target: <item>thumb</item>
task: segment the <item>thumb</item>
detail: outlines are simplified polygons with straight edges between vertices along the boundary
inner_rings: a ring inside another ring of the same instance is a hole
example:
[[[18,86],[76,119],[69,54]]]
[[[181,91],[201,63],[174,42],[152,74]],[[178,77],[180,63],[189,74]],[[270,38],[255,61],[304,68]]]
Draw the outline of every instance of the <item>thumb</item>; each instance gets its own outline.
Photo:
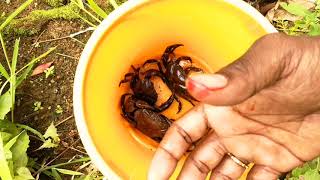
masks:
[[[233,105],[241,103],[261,90],[277,82],[283,75],[287,64],[286,62],[290,62],[290,57],[292,53],[289,53],[289,47],[287,43],[289,37],[281,34],[272,34],[263,37],[255,42],[249,50],[242,57],[231,64],[225,67],[214,74],[195,74],[190,76],[187,81],[186,85],[190,94],[197,99],[203,102],[214,105]]]

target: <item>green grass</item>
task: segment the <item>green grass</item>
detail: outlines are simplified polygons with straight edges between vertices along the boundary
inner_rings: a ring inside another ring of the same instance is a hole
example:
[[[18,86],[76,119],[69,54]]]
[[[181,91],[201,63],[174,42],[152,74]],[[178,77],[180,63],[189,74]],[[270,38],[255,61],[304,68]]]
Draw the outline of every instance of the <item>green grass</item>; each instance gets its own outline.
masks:
[[[18,124],[14,123],[14,111],[16,90],[23,81],[28,78],[32,71],[35,64],[55,50],[56,47],[50,48],[44,53],[39,56],[32,59],[19,70],[17,66],[19,59],[19,47],[22,42],[18,37],[14,42],[11,59],[9,57],[3,33],[8,26],[14,26],[17,22],[31,20],[26,18],[14,19],[19,14],[33,2],[33,0],[27,0],[5,19],[1,21],[0,28],[0,41],[5,60],[6,64],[0,64],[0,74],[3,76],[4,80],[0,87],[0,175],[0,179],[12,180],[21,179],[30,179],[37,178],[41,173],[53,179],[64,179],[64,176],[72,176],[72,179],[78,180],[101,179],[104,177],[100,174],[92,171],[87,174],[80,172],[85,167],[91,165],[90,157],[85,157],[58,164],[51,165],[54,159],[49,162],[40,163],[28,158],[27,151],[29,144],[29,133],[34,135],[43,144],[38,148],[54,148],[60,145],[60,140],[56,126],[53,123],[49,126],[44,134],[40,133],[37,129],[32,128],[25,124]],[[61,17],[61,11],[65,9],[69,8],[72,17],[78,17],[91,26],[95,27],[101,23],[102,19],[107,18],[108,12],[99,7],[94,0],[87,0],[88,4],[83,3],[82,0],[72,0],[73,4],[53,9],[50,12],[46,10],[38,10],[30,14],[33,16],[27,16],[33,20],[36,15],[41,13],[47,15],[41,17],[52,17],[50,13],[54,13],[55,17]],[[64,166],[77,163],[84,163],[76,170],[66,169]],[[56,115],[64,112],[59,104],[55,110]],[[53,74],[54,70],[53,67],[44,73],[47,77]],[[118,7],[117,1],[110,1],[114,8]],[[81,12],[77,11],[77,7]]]
[[[316,5],[315,8],[311,9],[310,10],[303,6],[299,4],[291,3],[283,3],[285,2],[280,3],[281,8],[285,10],[294,16],[300,17],[299,19],[294,21],[284,20],[278,20],[273,22],[274,25],[278,30],[290,35],[299,35],[306,34],[310,36],[316,36],[320,35],[320,1],[316,1]]]

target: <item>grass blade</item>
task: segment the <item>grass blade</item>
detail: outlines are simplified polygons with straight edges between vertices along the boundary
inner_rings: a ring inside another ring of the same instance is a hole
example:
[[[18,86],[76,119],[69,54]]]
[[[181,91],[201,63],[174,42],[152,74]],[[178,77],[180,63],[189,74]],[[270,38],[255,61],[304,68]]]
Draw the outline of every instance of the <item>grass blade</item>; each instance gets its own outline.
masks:
[[[3,65],[0,63],[0,74],[3,74],[1,75],[7,79],[9,79],[10,78],[8,73],[5,69]]]
[[[84,5],[82,0],[74,0],[75,3],[79,5],[78,6],[81,8],[84,8]]]
[[[75,175],[75,176],[79,175],[83,175],[83,173],[79,172],[66,169],[54,168],[52,169],[55,169],[59,172],[66,175]]]
[[[109,0],[110,4],[114,7],[114,9],[118,8],[118,5],[115,0]]]
[[[19,14],[33,2],[33,0],[26,0],[26,2],[25,2],[20,6],[12,13],[8,16],[4,22],[0,25],[0,33],[3,29],[3,28],[7,26],[12,20],[13,19]]]
[[[15,99],[16,81],[16,74],[15,74],[17,62],[18,57],[19,47],[20,39],[17,39],[15,42],[14,47],[12,59],[11,69],[10,82],[10,90],[12,107],[11,108],[11,119],[13,123],[14,121],[14,107]]]
[[[29,131],[34,134],[37,135],[44,143],[45,140],[42,134],[38,131],[26,125],[21,124],[17,124],[16,123],[17,127],[19,127],[25,130]]]
[[[82,10],[96,21],[99,23],[101,23],[101,20],[99,19],[91,13],[84,8],[83,6],[83,8],[76,2],[74,3]]]
[[[51,48],[46,52],[36,58],[32,59],[31,61],[18,71],[14,74],[16,75],[32,64],[35,63],[41,59],[45,57],[57,48],[55,47],[53,48]],[[1,88],[0,89],[0,96],[7,83],[11,81],[9,79],[7,80],[3,83]]]
[[[7,60],[7,65],[8,65],[10,72],[11,70],[10,64],[6,49],[5,43],[3,39],[2,33],[0,31],[0,37],[1,45],[5,56],[6,62]]]
[[[17,74],[19,73],[26,68],[32,64],[33,64],[40,60],[48,55],[58,47],[54,47],[52,48],[51,48],[46,52],[37,57],[33,59],[27,64],[18,71],[15,73]]]
[[[85,22],[92,27],[96,28],[97,26],[92,23],[88,20],[83,17],[77,13],[73,12],[73,13]]]
[[[67,165],[81,162],[89,161],[92,160],[88,157],[84,157],[82,158],[68,162],[64,163],[62,163],[54,165],[48,166],[38,171],[41,172],[42,172],[42,171],[54,168],[57,168],[58,167]]]
[[[55,180],[62,180],[61,176],[58,174],[57,170],[53,168],[52,171],[52,175],[54,176]]]
[[[91,9],[98,15],[103,18],[106,18],[107,17],[107,13],[96,4],[94,0],[87,0],[88,3],[90,8]]]
[[[25,80],[30,73],[35,63],[33,63],[29,65],[17,79],[16,86],[17,88],[23,81],[24,80]]]
[[[19,50],[20,39],[17,39],[15,42],[13,52],[12,62],[11,67],[10,87],[10,92],[12,100],[11,114],[12,122],[14,122],[14,107],[15,99],[16,81],[16,72],[15,74],[17,62]]]

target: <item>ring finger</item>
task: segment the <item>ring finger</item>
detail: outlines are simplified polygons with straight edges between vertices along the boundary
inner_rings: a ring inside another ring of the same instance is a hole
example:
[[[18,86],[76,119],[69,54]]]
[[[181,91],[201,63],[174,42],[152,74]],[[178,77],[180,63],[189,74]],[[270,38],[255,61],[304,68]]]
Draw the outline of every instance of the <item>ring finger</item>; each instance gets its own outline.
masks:
[[[184,164],[184,165],[179,175],[179,179],[205,179],[209,172],[216,167],[217,167],[227,153],[226,149],[225,148],[221,143],[218,137],[212,130],[203,141],[198,145],[197,146],[189,156]]]
[[[216,180],[235,179],[239,179],[246,169],[246,168],[241,166],[229,157],[231,156],[226,155],[219,165],[212,171],[211,175],[210,180]]]

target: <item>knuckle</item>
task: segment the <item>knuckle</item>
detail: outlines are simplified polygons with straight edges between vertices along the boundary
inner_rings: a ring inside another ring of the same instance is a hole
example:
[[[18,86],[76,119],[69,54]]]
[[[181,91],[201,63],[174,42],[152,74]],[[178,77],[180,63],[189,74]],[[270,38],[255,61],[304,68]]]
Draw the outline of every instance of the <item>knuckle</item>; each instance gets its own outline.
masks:
[[[232,178],[225,174],[219,171],[215,171],[217,172],[214,172],[212,176],[215,177],[210,179],[215,179],[228,180],[232,180]]]
[[[211,142],[210,145],[213,151],[214,152],[220,156],[223,157],[226,153],[227,152],[225,148],[221,143],[219,140],[215,140]]]
[[[195,166],[198,170],[198,171],[202,173],[202,174],[206,174],[209,173],[210,169],[211,170],[207,164],[199,159],[192,156],[190,159],[190,160],[194,167]]]
[[[191,137],[186,130],[185,130],[177,123],[173,123],[172,126],[179,135],[180,136],[184,139],[187,144],[192,144],[193,142],[192,138]]]

